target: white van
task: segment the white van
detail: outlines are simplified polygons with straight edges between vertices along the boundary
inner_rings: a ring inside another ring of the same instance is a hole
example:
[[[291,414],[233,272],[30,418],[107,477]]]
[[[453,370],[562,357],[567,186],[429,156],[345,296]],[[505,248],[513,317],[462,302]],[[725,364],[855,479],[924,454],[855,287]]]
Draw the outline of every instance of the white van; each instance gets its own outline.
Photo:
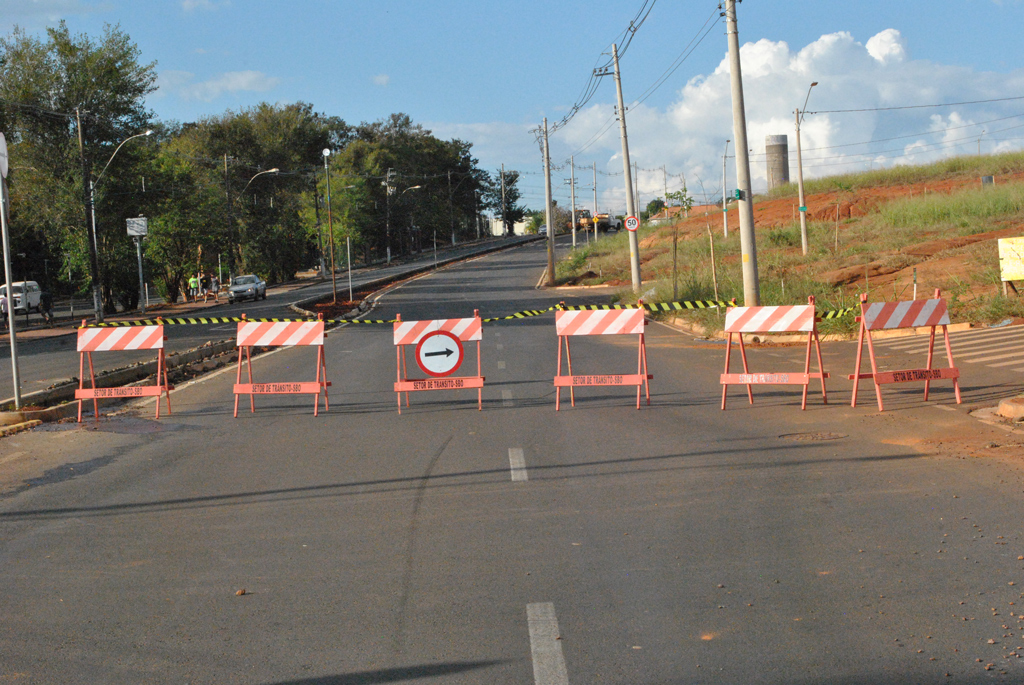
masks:
[[[41,296],[42,292],[40,287],[37,282],[33,281],[14,282],[12,290],[14,299],[12,307],[9,299],[6,284],[0,286],[0,296],[8,297],[8,310],[18,314],[26,313],[31,311],[40,312]]]

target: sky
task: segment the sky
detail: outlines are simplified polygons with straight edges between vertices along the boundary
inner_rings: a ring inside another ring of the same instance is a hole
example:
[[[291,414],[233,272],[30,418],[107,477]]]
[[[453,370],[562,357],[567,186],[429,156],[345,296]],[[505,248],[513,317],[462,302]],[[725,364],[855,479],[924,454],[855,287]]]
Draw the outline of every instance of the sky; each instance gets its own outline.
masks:
[[[520,172],[524,203],[534,209],[543,207],[542,157],[533,131],[546,118],[554,129],[578,103],[592,73],[642,10],[649,11],[620,60],[631,158],[637,165],[642,204],[686,185],[696,197],[721,195],[723,153],[727,155],[727,187],[735,187],[732,110],[725,29],[716,0],[635,0],[543,1],[443,0],[439,2],[319,0],[0,0],[0,32],[9,33],[15,25],[34,35],[64,19],[73,32],[99,35],[105,24],[119,25],[140,48],[143,61],[156,63],[159,88],[147,100],[158,119],[186,122],[263,102],[311,102],[315,109],[354,124],[404,112],[439,137],[470,141],[482,167],[494,173],[501,165]],[[795,177],[794,115],[815,80],[801,130],[806,178],[967,155],[1024,149],[1024,52],[1020,47],[1024,0],[788,0],[747,0],[737,5],[751,170],[755,192],[766,188],[765,136],[786,133]],[[577,202],[592,206],[595,164],[599,209],[623,211],[625,194],[613,79],[605,76],[587,102],[550,136],[554,199],[569,203],[569,156],[576,162]],[[1002,101],[939,107],[923,106],[998,99]]]

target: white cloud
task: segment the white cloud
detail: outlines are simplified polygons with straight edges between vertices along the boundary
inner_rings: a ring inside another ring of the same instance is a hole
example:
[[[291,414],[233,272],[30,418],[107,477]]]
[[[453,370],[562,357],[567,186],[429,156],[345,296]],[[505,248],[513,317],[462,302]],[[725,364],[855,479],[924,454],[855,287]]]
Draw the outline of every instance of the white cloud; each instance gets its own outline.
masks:
[[[222,0],[218,2],[214,0],[181,0],[182,8],[187,12],[198,10],[210,11],[231,5],[230,0]]]
[[[384,87],[388,86],[390,82],[390,76],[386,74],[379,74],[372,77],[372,81],[375,85],[379,86]]]
[[[196,100],[210,102],[226,93],[249,92],[263,92],[271,90],[281,82],[279,78],[270,76],[258,71],[227,72],[209,80],[196,82],[194,73],[184,71],[164,70],[159,73],[157,82],[159,95],[173,94],[187,101]]]

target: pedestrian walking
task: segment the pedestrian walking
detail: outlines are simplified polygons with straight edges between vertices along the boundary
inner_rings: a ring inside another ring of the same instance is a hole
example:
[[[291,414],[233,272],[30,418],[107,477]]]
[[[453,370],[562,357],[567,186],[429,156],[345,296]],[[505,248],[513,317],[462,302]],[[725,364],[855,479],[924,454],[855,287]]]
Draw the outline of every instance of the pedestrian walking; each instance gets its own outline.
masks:
[[[205,304],[208,300],[209,291],[210,285],[210,281],[208,276],[204,272],[200,272],[200,287]]]
[[[5,325],[7,321],[8,307],[8,302],[6,294],[0,294],[0,312],[2,312],[2,317]]]
[[[53,327],[54,315],[53,295],[48,291],[44,291],[41,293],[39,309],[43,318],[49,327]]]
[[[219,279],[216,274],[211,274],[210,279],[210,288],[213,292],[215,299],[215,301],[219,301],[219,295],[220,283]]]
[[[199,284],[199,280],[198,276],[194,275],[189,278],[189,296],[192,302],[197,302]],[[186,302],[189,301],[187,297]]]

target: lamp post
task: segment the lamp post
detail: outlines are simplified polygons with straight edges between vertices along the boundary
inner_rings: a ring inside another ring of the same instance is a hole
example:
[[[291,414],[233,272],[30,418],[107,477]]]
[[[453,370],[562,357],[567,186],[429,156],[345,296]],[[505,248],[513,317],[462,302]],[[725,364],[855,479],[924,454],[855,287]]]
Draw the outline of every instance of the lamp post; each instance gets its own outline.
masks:
[[[236,197],[241,197],[245,192],[251,183],[257,178],[262,175],[269,174],[274,175],[280,172],[279,168],[274,168],[261,171],[252,176]],[[238,262],[235,266],[237,267],[241,262],[241,242],[236,246],[238,249]]]
[[[816,81],[811,83],[806,96],[803,111],[800,109],[795,110],[798,173],[799,208],[800,218],[802,253],[805,257],[808,253],[808,238],[806,216],[807,207],[805,201],[802,161],[802,154],[800,128],[809,98],[811,91],[819,82]]]
[[[94,310],[94,319],[96,323],[103,323],[103,313],[100,278],[99,261],[99,255],[95,206],[95,191],[96,187],[120,149],[128,142],[133,139],[152,135],[152,129],[145,132],[128,137],[117,146],[97,177],[89,180],[89,194],[90,238],[92,257],[92,271]]]

